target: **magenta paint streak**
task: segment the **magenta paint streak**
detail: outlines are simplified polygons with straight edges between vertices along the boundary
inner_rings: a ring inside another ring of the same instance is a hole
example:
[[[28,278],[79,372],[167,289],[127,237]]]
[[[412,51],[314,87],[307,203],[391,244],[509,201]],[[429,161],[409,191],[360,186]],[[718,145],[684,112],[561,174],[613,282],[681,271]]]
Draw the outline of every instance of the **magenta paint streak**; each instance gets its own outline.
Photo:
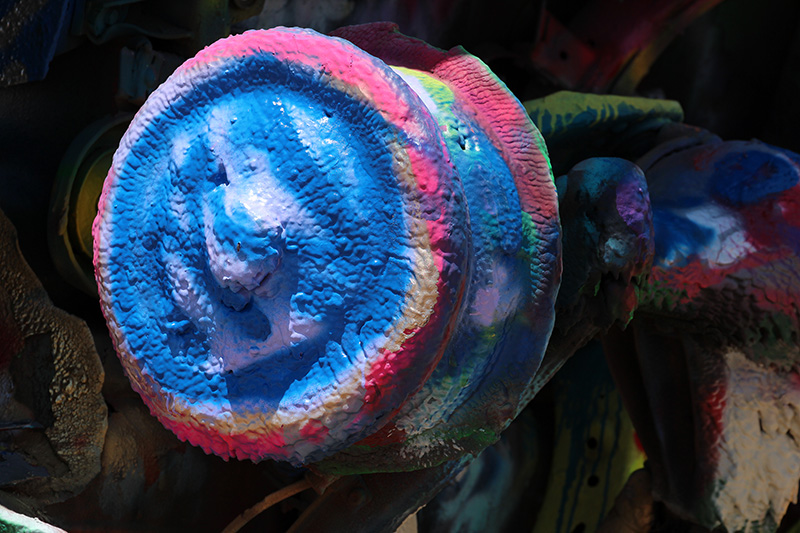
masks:
[[[541,317],[552,313],[555,297],[561,276],[561,243],[557,196],[544,140],[519,102],[503,83],[494,76],[485,64],[459,46],[445,51],[399,32],[396,24],[389,22],[378,22],[336,29],[332,35],[346,39],[389,64],[428,72],[448,86],[459,100],[466,102],[493,145],[500,151],[512,174],[520,200],[522,210],[530,216],[537,229],[536,241],[536,276],[547,280],[540,285],[552,287],[552,295],[534,298],[525,313],[532,324],[541,323]]]
[[[223,40],[205,49],[178,69],[167,83],[171,83],[167,106],[191,93],[193,87],[182,79],[207,78],[248,56],[269,54],[282,60],[322,71],[331,83],[352,94],[366,94],[372,106],[411,139],[401,144],[408,158],[406,177],[414,180],[427,209],[426,223],[434,263],[439,275],[437,282],[438,298],[429,321],[414,331],[406,332],[412,335],[396,353],[380,353],[371,363],[365,379],[366,404],[354,422],[359,423],[377,413],[396,412],[410,394],[418,390],[430,375],[441,356],[453,330],[466,284],[467,250],[457,249],[461,243],[451,241],[455,225],[463,225],[464,221],[455,216],[451,198],[453,185],[442,181],[456,176],[442,139],[430,132],[438,132],[438,126],[420,101],[410,103],[404,98],[398,98],[400,78],[373,75],[362,68],[353,68],[353,61],[364,61],[365,53],[346,41],[337,40],[341,46],[321,48],[319,35],[294,29],[265,32],[249,32]],[[287,457],[286,440],[282,431],[270,431],[256,436],[252,432],[228,435],[193,420],[190,413],[177,412],[170,406],[175,402],[153,382],[159,398],[149,399],[154,391],[139,391],[153,412],[168,427],[183,438],[223,457],[253,458],[266,456]],[[300,429],[301,436],[323,443],[329,430],[313,419]],[[106,187],[100,200],[100,210],[105,213],[111,187]],[[130,151],[132,140],[126,137],[118,154]],[[408,377],[418,382],[416,388],[399,387]],[[107,181],[114,184],[119,180],[113,168]],[[128,372],[135,375],[140,369],[128,366]],[[94,237],[101,240],[96,223]],[[438,145],[429,141],[438,138]]]
[[[329,429],[320,422],[315,420],[311,420],[300,429],[300,436],[310,443],[315,444],[319,444],[323,443],[329,432]]]
[[[429,72],[450,87],[459,98],[468,102],[476,114],[475,119],[485,130],[508,164],[514,176],[524,211],[528,212],[537,221],[557,219],[557,200],[548,163],[542,152],[545,143],[519,102],[479,59],[469,54],[459,46],[446,52],[417,39],[401,34],[396,24],[388,22],[370,24],[341,28],[331,33],[335,36],[345,38],[371,54],[380,58],[389,64]],[[528,141],[532,138],[539,140],[539,145],[533,145]]]

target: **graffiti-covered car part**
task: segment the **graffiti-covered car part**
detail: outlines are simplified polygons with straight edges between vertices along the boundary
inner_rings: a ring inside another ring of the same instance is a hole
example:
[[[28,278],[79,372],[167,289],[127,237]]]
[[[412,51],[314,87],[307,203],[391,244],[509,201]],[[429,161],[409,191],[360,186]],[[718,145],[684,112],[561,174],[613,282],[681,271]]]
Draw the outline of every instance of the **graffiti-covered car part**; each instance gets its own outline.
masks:
[[[103,307],[127,373],[156,416],[178,435],[224,457],[285,459],[297,465],[320,460],[373,434],[392,420],[417,417],[412,434],[434,427],[438,410],[417,404],[411,415],[401,415],[405,400],[427,383],[435,386],[427,401],[453,394],[443,405],[463,403],[463,387],[508,392],[434,432],[442,445],[413,443],[419,451],[377,467],[359,459],[369,440],[357,448],[353,459],[338,457],[327,470],[410,469],[460,457],[466,450],[445,441],[472,438],[476,450],[490,444],[521,408],[553,324],[553,299],[561,272],[555,190],[541,143],[523,108],[477,60],[460,50],[447,53],[428,47],[429,73],[400,65],[393,68],[346,41],[300,30],[277,29],[247,33],[218,42],[181,67],[143,106],[124,137],[105,186],[95,227],[95,262]],[[454,363],[448,344],[493,330],[499,323],[510,330],[478,343],[463,367],[479,365],[464,384],[434,370],[438,362]],[[423,46],[382,24],[361,31],[372,42],[406,40],[407,46]],[[505,335],[530,337],[530,353],[502,352]],[[499,196],[489,204],[470,210],[470,195],[490,190]],[[495,102],[514,114],[502,124],[491,113]],[[402,442],[404,429],[399,427],[374,444]],[[483,420],[494,404],[503,407],[492,424]],[[473,309],[482,290],[489,302]],[[483,380],[486,357],[493,377]]]
[[[798,493],[800,454],[793,436],[796,432],[798,333],[800,329],[798,244],[800,156],[757,141],[723,141],[707,132],[676,127],[664,131],[665,141],[639,161],[648,178],[654,221],[656,253],[650,280],[628,334],[609,337],[606,352],[651,462],[655,494],[678,515],[711,528],[722,523],[730,531],[776,527]]]

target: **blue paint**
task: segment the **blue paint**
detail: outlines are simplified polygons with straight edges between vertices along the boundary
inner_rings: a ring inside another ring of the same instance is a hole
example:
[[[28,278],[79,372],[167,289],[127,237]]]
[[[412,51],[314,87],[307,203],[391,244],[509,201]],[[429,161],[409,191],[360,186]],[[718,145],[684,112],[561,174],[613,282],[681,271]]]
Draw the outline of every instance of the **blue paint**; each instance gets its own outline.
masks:
[[[665,209],[669,208],[678,209],[686,209],[701,206],[708,202],[709,188],[706,177],[698,173],[693,174],[686,171],[686,166],[692,164],[686,160],[679,158],[667,158],[660,162],[647,172],[648,187],[654,208]]]
[[[563,239],[565,269],[558,300],[563,309],[577,305],[578,299],[587,293],[592,294],[598,289],[600,273],[626,277],[637,276],[651,255],[653,240],[647,184],[640,169],[629,161],[617,158],[590,158],[574,166],[567,176],[558,180],[560,192],[560,209],[564,226]]]
[[[42,2],[30,2],[26,0],[8,0],[0,3],[0,26],[8,34],[5,44],[0,49],[0,72],[5,72],[6,77],[15,83],[43,80],[48,71],[49,65],[59,47],[65,45],[65,41],[69,34],[69,28],[76,2],[72,0],[46,0]],[[21,77],[15,76],[19,72]]]
[[[117,192],[112,210],[115,226],[110,276],[118,293],[113,305],[132,354],[147,354],[142,371],[155,375],[165,391],[182,397],[245,409],[259,403],[276,408],[279,401],[303,405],[300,383],[313,390],[332,384],[365,343],[382,334],[400,313],[413,268],[406,256],[406,243],[396,239],[405,229],[402,197],[383,141],[398,132],[371,109],[321,84],[295,85],[286,81],[297,67],[259,56],[260,68],[248,64],[253,58],[242,60],[227,74],[200,85],[172,107],[173,114],[153,117],[116,173],[128,176]],[[275,180],[288,196],[287,211],[259,224],[247,211],[245,189],[270,193],[269,180]],[[267,317],[283,312],[321,332],[273,343],[278,335],[288,335],[287,330]],[[216,358],[223,348],[252,355],[239,366],[229,369]],[[209,238],[231,266],[221,271],[207,256]],[[264,76],[248,85],[234,71],[250,69]],[[151,175],[153,166],[162,173],[155,181]],[[205,103],[210,94],[215,105]]]
[[[654,233],[657,237],[655,241],[655,253],[660,263],[677,267],[686,265],[690,261],[714,239],[715,233],[712,229],[697,224],[681,215],[668,210],[654,209],[653,216]]]
[[[787,152],[778,149],[762,150],[754,145],[745,150],[740,150],[739,143],[726,143],[728,151],[715,161],[714,166],[715,179],[712,186],[715,194],[736,207],[750,205],[780,193],[795,186],[798,182],[797,166],[779,156]]]
[[[398,426],[404,428],[411,443],[417,437],[410,428],[423,428],[423,433],[439,427],[431,421],[459,428],[465,435],[488,427],[499,432],[521,410],[520,397],[528,382],[520,378],[534,376],[545,348],[551,324],[542,320],[542,332],[520,317],[520,313],[530,306],[536,295],[537,279],[533,279],[528,259],[523,254],[525,239],[521,202],[509,166],[472,113],[453,97],[452,93],[438,82],[423,78],[421,82],[436,107],[432,111],[439,124],[443,125],[444,139],[453,162],[460,175],[468,202],[473,258],[468,291],[464,299],[462,317],[440,363],[423,387],[408,404],[411,408],[398,415]],[[500,427],[486,420],[484,414],[493,410],[489,405],[499,406],[494,411],[508,417]],[[435,414],[428,405],[431,399],[435,399]],[[501,383],[506,394],[496,394]],[[491,309],[491,317],[482,312],[483,308]],[[518,374],[509,376],[510,368]],[[494,306],[491,298],[499,299]]]
[[[800,159],[793,153],[755,141],[735,141],[723,142],[713,137],[708,143],[677,151],[662,158],[649,169],[647,174],[653,208],[656,239],[656,263],[667,266],[683,266],[697,259],[700,253],[719,254],[709,248],[716,240],[725,238],[733,230],[749,232],[758,228],[748,228],[744,216],[746,210],[761,209],[754,205],[763,202],[766,217],[762,222],[774,235],[781,235],[783,242],[797,248],[797,229],[791,221],[783,221],[780,210],[773,209],[783,194],[797,186],[799,177]],[[704,220],[705,224],[694,221],[692,217]]]
[[[603,486],[589,487],[586,482],[590,475],[598,475],[598,467],[602,467],[601,458],[612,457],[618,452],[622,410],[620,401],[613,415],[608,414],[611,403],[611,396],[616,395],[614,382],[605,361],[602,346],[596,341],[592,341],[575,353],[554,378],[553,385],[556,392],[556,401],[561,408],[561,416],[556,422],[554,442],[558,443],[563,432],[569,432],[569,458],[567,464],[560,464],[551,471],[551,476],[558,476],[549,482],[551,486],[561,486],[561,496],[554,531],[574,531],[581,493],[588,491],[594,494],[592,501],[596,504],[594,515],[600,519],[604,516],[611,498],[617,497],[608,489],[612,481],[618,484],[620,480],[611,477],[611,460],[606,463]],[[587,439],[590,435],[597,441],[597,449],[587,453]],[[609,440],[611,440],[611,450],[606,449]],[[608,439],[607,434],[613,435],[613,439]]]
[[[424,511],[420,522],[431,522],[431,528],[422,527],[421,531],[451,531],[461,533],[499,531],[513,509],[512,505],[518,502],[519,496],[513,493],[515,478],[522,459],[511,454],[515,451],[507,441],[503,440],[485,450],[457,476],[456,480],[445,487],[429,505],[431,510]]]

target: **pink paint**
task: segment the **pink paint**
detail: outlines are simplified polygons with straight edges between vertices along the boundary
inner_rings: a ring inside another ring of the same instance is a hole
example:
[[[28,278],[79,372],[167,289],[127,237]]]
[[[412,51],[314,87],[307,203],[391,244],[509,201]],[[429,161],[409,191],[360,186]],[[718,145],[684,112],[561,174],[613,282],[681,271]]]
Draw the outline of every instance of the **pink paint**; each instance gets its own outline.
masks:
[[[405,372],[415,371],[413,358],[406,355],[417,353],[421,350],[434,351],[436,363],[440,360],[447,346],[456,323],[457,313],[447,313],[447,309],[459,309],[462,302],[465,290],[465,283],[460,283],[455,301],[447,297],[449,281],[440,276],[437,285],[438,298],[433,310],[431,321],[444,316],[449,318],[445,324],[439,324],[437,319],[437,327],[433,328],[427,323],[426,327],[405,333],[414,333],[404,344],[399,352],[383,352],[372,363],[365,377],[365,404],[362,411],[365,415],[374,410],[373,405],[377,405],[378,398],[395,389],[394,380],[403,381]],[[391,419],[403,406],[405,401],[427,381],[434,369],[434,364],[427,371],[418,388],[412,391],[399,401],[387,420]]]
[[[401,34],[396,24],[388,21],[341,28],[331,34],[346,39],[389,64],[427,72],[450,88],[458,101],[465,102],[495,147],[500,151],[512,174],[523,211],[530,216],[536,228],[533,255],[558,257],[557,264],[552,272],[537,271],[535,277],[547,277],[555,288],[560,284],[561,270],[561,246],[558,202],[544,140],[517,99],[483,62],[458,46],[446,52],[420,40]],[[546,298],[535,298],[525,313],[532,324],[537,323],[540,316],[552,313],[553,300]],[[534,261],[533,268],[539,268],[539,261]]]
[[[541,150],[544,146],[544,141],[519,102],[482,61],[466,52],[461,46],[446,52],[417,39],[401,34],[396,23],[381,22],[337,29],[332,35],[344,38],[389,64],[428,72],[448,86],[460,100],[468,102],[478,121],[501,152],[513,174],[523,208],[538,223],[557,223],[557,201],[549,165]],[[532,137],[537,143],[529,143]]]
[[[314,444],[318,444],[323,443],[330,430],[322,423],[316,420],[309,420],[300,430],[300,436],[307,441]]]
[[[142,130],[163,114],[173,113],[178,102],[183,113],[197,105],[213,104],[217,95],[264,82],[264,67],[281,62],[280,76],[297,77],[305,84],[344,94],[357,103],[373,123],[386,122],[387,156],[392,157],[403,201],[416,204],[405,207],[406,226],[428,233],[416,243],[437,271],[426,265],[426,319],[403,333],[398,350],[377,349],[366,354],[366,368],[337,368],[333,386],[304,389],[304,393],[335,389],[331,396],[316,397],[311,410],[292,404],[276,415],[274,402],[245,408],[228,395],[237,389],[217,384],[220,373],[210,373],[213,383],[205,388],[197,373],[187,372],[190,393],[182,393],[181,386],[164,386],[131,358],[122,362],[154,414],[181,438],[223,457],[286,459],[297,465],[320,460],[357,442],[362,445],[405,442],[406,435],[391,422],[410,396],[421,389],[443,355],[461,317],[468,287],[470,239],[466,199],[438,125],[416,93],[381,61],[346,41],[324,37],[308,30],[276,29],[236,35],[211,46],[181,66],[133,123]],[[510,168],[521,196],[522,208],[535,220],[536,232],[526,222],[525,231],[537,234],[525,245],[524,256],[533,258],[532,270],[544,263],[541,293],[558,286],[558,224],[555,190],[541,139],[521,105],[480,61],[459,49],[446,53],[399,34],[392,25],[378,24],[399,55],[427,64],[434,75],[452,87],[456,95],[475,116],[470,122],[484,129]],[[524,309],[533,323],[542,322],[543,340],[552,325],[552,299],[549,293]],[[136,130],[123,139],[121,162],[136,138]],[[262,380],[248,380],[250,398],[258,395]],[[103,294],[104,310],[116,305],[116,295]],[[514,408],[504,405],[497,416],[513,417]],[[483,425],[487,419],[483,410],[469,419]],[[103,212],[113,198],[104,194],[100,203]],[[299,391],[302,380],[291,375],[291,386]],[[327,423],[322,423],[330,412],[347,404]],[[172,352],[158,350],[159,364]],[[531,309],[538,305],[543,309],[544,320]],[[340,372],[361,378],[340,380]],[[118,182],[115,172],[110,172],[109,183]],[[280,87],[283,77],[268,80]],[[97,236],[98,248],[104,245],[101,234]],[[421,265],[416,265],[417,275],[423,274]],[[495,154],[491,162],[503,163]],[[515,203],[513,216],[520,215]],[[155,144],[165,139],[155,136]]]

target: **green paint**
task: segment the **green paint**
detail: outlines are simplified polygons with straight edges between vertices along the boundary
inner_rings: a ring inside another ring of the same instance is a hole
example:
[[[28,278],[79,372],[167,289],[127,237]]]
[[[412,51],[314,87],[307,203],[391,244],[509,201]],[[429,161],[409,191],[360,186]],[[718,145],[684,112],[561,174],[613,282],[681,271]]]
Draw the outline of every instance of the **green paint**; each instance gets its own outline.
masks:
[[[668,281],[656,281],[651,278],[648,284],[643,286],[640,293],[639,307],[647,307],[662,311],[667,311],[672,312],[680,305],[687,303],[689,300],[686,290],[671,286]]]
[[[0,505],[0,533],[65,533],[63,529],[57,528],[39,520],[10,510]]]
[[[526,212],[521,212],[522,224],[522,244],[520,248],[519,255],[525,259],[530,268],[530,279],[538,279],[541,275],[539,271],[540,263],[538,256],[539,252],[537,245],[540,240],[536,226],[530,214]]]
[[[653,147],[657,134],[665,124],[683,121],[682,107],[675,101],[622,96],[589,94],[561,91],[542,98],[525,102],[524,107],[547,143],[552,165],[556,175],[564,174],[577,163],[591,157],[619,157],[633,161]]]
[[[549,142],[551,137],[557,137],[571,132],[576,129],[601,129],[602,125],[610,126],[619,131],[627,125],[638,123],[653,118],[659,118],[665,121],[681,122],[684,114],[679,103],[671,100],[663,100],[635,97],[628,97],[579,93],[567,91],[561,91],[542,98],[525,102],[524,106],[532,120],[544,137]]]

